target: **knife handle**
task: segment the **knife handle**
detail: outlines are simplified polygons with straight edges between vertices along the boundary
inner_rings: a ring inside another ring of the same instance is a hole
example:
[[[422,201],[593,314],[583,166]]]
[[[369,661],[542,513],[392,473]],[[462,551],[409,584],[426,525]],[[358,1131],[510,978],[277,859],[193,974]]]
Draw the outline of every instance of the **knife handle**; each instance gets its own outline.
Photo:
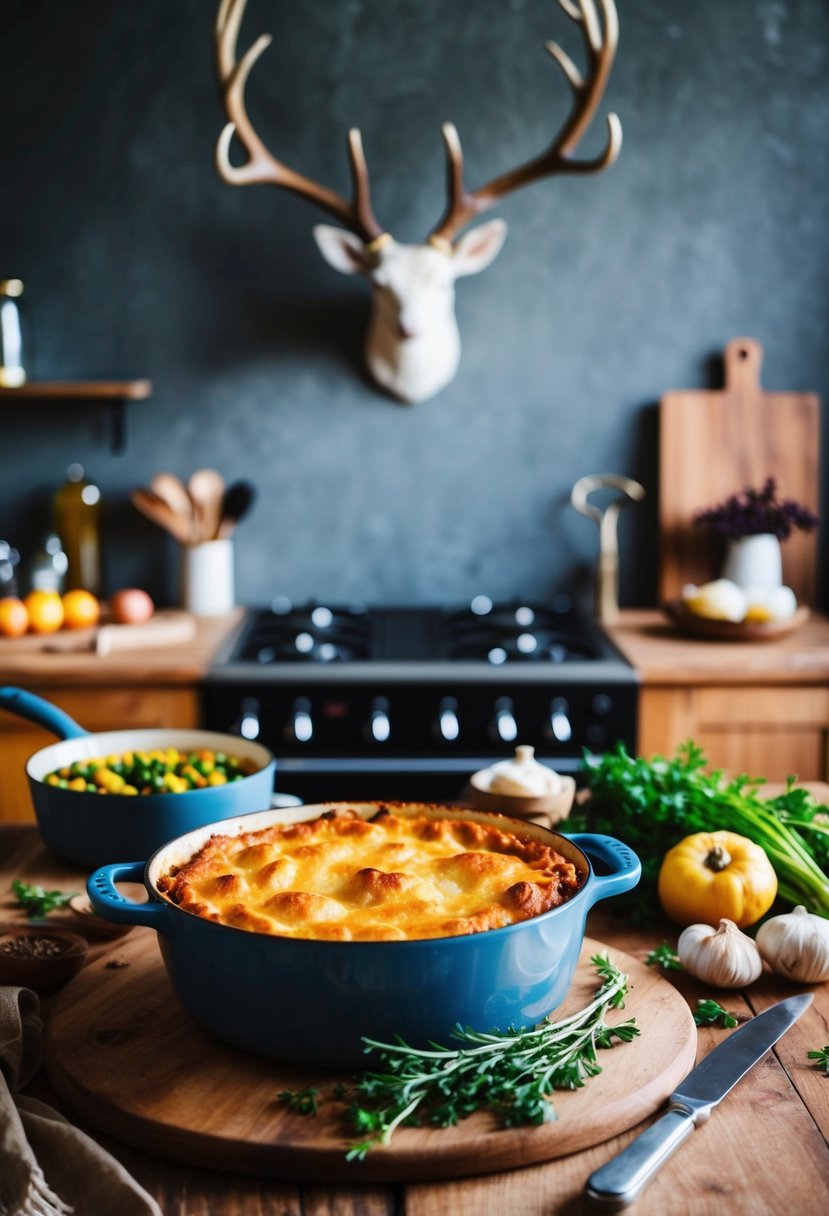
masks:
[[[615,1211],[624,1208],[635,1198],[695,1127],[696,1112],[683,1105],[672,1108],[628,1145],[622,1152],[591,1175],[587,1182],[586,1194],[592,1205],[607,1211]]]

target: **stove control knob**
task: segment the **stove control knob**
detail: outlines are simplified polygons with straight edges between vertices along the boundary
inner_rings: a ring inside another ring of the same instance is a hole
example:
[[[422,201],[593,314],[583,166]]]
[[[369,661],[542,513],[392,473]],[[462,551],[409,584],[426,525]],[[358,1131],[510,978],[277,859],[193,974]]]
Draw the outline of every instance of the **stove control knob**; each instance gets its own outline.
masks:
[[[314,726],[311,711],[311,703],[309,699],[304,697],[297,697],[293,704],[290,721],[287,732],[288,738],[293,742],[304,744],[311,742],[314,732]]]
[[[371,711],[367,728],[367,733],[370,741],[380,744],[386,743],[390,738],[391,728],[389,713],[389,700],[384,697],[377,697],[372,702]]]
[[[447,742],[454,742],[459,738],[460,728],[457,714],[458,706],[457,699],[450,697],[445,697],[440,702],[436,727],[436,733],[441,740]]]
[[[555,697],[552,702],[550,708],[549,731],[553,739],[562,745],[571,741],[573,733],[568,702],[564,697]]]
[[[492,724],[493,732],[497,739],[505,743],[514,743],[518,736],[518,726],[513,711],[513,704],[510,698],[502,697],[495,702],[495,716]]]
[[[246,698],[241,702],[240,713],[235,728],[242,737],[249,740],[256,740],[260,733],[260,702],[254,698]]]

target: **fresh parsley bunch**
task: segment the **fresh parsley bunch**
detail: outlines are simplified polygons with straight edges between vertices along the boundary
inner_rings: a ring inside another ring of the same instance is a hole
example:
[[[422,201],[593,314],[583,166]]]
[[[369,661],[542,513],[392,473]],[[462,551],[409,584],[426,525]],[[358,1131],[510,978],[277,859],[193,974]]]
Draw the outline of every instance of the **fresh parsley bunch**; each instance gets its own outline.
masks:
[[[566,830],[604,833],[619,837],[640,857],[643,877],[635,890],[614,900],[614,909],[639,925],[651,924],[660,911],[657,888],[658,873],[665,853],[686,836],[702,831],[729,830],[750,839],[763,848],[776,872],[780,897],[794,905],[801,904],[815,914],[829,916],[829,874],[821,866],[829,850],[829,808],[821,807],[790,781],[787,793],[774,800],[763,800],[756,791],[762,782],[743,774],[726,783],[720,771],[706,772],[707,760],[701,748],[688,740],[671,759],[630,757],[622,741],[601,756],[584,755],[586,781],[590,792],[589,800],[569,817]]]

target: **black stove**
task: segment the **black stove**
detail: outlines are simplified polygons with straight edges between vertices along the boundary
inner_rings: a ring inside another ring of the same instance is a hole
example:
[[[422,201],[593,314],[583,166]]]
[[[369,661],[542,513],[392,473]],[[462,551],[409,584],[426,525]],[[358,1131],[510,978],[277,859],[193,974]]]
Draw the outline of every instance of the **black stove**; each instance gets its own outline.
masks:
[[[495,603],[483,595],[460,607],[373,607],[359,602],[346,605],[294,604],[278,598],[269,608],[250,610],[242,628],[217,657],[203,687],[205,726],[258,739],[276,753],[278,787],[312,802],[343,798],[442,799],[457,797],[470,773],[511,754],[518,743],[534,745],[538,758],[561,772],[579,772],[584,749],[597,753],[619,739],[635,748],[638,691],[636,674],[597,624],[576,612],[563,594],[546,603]]]

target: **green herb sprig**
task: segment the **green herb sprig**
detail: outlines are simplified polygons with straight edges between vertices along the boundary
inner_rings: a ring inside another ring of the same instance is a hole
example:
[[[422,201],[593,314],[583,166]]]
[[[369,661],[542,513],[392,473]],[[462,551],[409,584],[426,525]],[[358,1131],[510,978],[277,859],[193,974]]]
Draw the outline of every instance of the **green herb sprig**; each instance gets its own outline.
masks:
[[[602,1070],[596,1059],[597,1049],[632,1040],[639,1032],[633,1019],[611,1026],[605,1021],[608,1010],[623,1008],[628,978],[604,956],[596,955],[591,960],[601,981],[592,1001],[583,1010],[557,1022],[546,1020],[533,1029],[483,1033],[456,1026],[451,1035],[461,1044],[457,1049],[434,1044],[431,1049],[414,1049],[401,1040],[391,1045],[364,1038],[367,1051],[379,1053],[379,1070],[365,1073],[356,1083],[356,1098],[348,1113],[360,1140],[349,1149],[347,1160],[362,1160],[374,1145],[388,1144],[398,1126],[426,1120],[436,1126],[447,1127],[486,1107],[496,1112],[504,1126],[537,1125],[555,1118],[550,1094],[556,1089],[576,1089]]]
[[[801,904],[814,913],[829,918],[829,874],[821,865],[829,865],[829,811],[790,781],[785,794],[765,801],[757,792],[763,780],[741,775],[726,784],[721,771],[705,771],[707,763],[703,750],[690,740],[680,747],[673,759],[631,757],[621,741],[601,756],[584,755],[585,775],[590,797],[582,809],[570,815],[567,831],[590,831],[618,836],[637,853],[642,863],[642,879],[635,890],[614,900],[615,910],[640,925],[652,924],[660,909],[656,879],[665,853],[686,836],[700,831],[728,830],[747,837],[764,849],[777,875],[779,895],[793,905]]]
[[[644,961],[647,966],[659,966],[666,970],[684,971],[684,969],[674,948],[670,946],[668,942],[664,941],[661,945],[650,951],[646,956]]]
[[[705,1026],[718,1025],[724,1028],[731,1028],[738,1025],[738,1018],[723,1008],[715,999],[702,999],[697,1001],[697,1007],[693,1014],[694,1021],[697,1026]]]
[[[808,1058],[814,1059],[827,1076],[829,1076],[829,1043],[821,1049],[817,1050],[811,1050],[806,1053]]]
[[[298,1091],[286,1090],[281,1091],[278,1095],[279,1100],[286,1104],[293,1112],[309,1116],[316,1116],[318,1112],[318,1090],[312,1086]]]
[[[78,892],[65,893],[57,890],[45,890],[41,885],[29,885],[16,878],[11,885],[11,889],[19,905],[24,908],[30,920],[45,918],[53,911],[67,905]]]

